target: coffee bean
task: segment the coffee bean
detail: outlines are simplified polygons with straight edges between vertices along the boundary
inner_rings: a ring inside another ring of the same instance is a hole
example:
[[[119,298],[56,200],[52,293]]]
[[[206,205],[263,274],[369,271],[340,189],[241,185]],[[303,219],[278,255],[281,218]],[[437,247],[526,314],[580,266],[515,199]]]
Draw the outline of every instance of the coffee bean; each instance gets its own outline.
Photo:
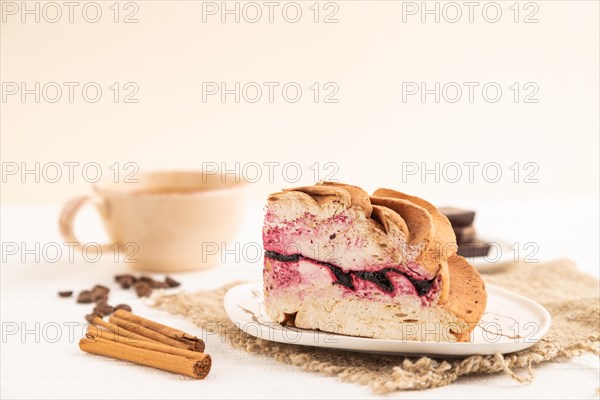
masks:
[[[149,283],[142,281],[138,281],[134,286],[134,288],[138,297],[149,297],[151,294],[153,289],[152,288]]]
[[[167,276],[165,279],[165,283],[167,284],[169,288],[172,288],[177,287],[181,285],[180,282],[177,281]]]
[[[97,305],[93,310],[93,312],[102,316],[106,316],[111,314],[114,312],[114,308],[111,306],[107,304],[103,304],[101,305]]]
[[[167,288],[168,286],[166,283],[154,280],[153,278],[147,276],[143,276],[139,278],[139,282],[144,282],[148,284],[150,287],[154,289]]]
[[[142,282],[148,285],[152,288],[156,288],[156,282],[153,278],[146,276],[141,276],[138,281],[141,282]]]
[[[123,310],[131,312],[132,310],[132,309],[129,305],[125,304],[120,304],[114,307],[115,311],[120,309]]]
[[[92,289],[92,291],[102,292],[108,294],[110,291],[111,290],[107,287],[99,284],[96,284]]]
[[[89,290],[85,290],[81,292],[80,292],[77,299],[77,303],[85,303],[83,304],[92,303],[94,300],[92,294]]]
[[[136,281],[135,279],[128,278],[124,278],[124,279],[120,281],[120,284],[123,289],[128,289],[137,282]]]
[[[120,284],[123,289],[127,289],[133,286],[139,298],[140,297],[149,297],[154,289],[161,289],[172,288],[180,286],[179,282],[169,277],[165,278],[164,282],[156,280],[152,277],[143,275],[139,277],[129,274],[123,274],[121,275],[116,275],[115,280]]]
[[[119,275],[115,276],[115,280],[120,284],[123,289],[128,289],[137,282],[137,278],[134,276],[129,274],[125,274],[123,275]]]
[[[73,293],[73,291],[60,291],[59,293],[58,291],[59,296],[64,298],[71,297]]]
[[[114,278],[116,282],[118,282],[123,279],[136,279],[134,275],[128,274],[120,274],[115,276]]]
[[[96,299],[95,300],[96,305],[106,305],[108,302],[108,296],[104,296]]]
[[[108,295],[110,291],[111,290],[106,287],[101,285],[96,285],[92,288],[91,292],[94,299],[95,300],[96,300],[103,297],[108,297]]]

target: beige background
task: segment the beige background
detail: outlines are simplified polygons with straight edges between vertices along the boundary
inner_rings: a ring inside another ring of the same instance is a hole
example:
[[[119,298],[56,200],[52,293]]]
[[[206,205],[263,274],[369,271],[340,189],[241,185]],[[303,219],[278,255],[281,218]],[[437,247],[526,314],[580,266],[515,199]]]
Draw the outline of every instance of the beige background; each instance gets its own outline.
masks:
[[[4,14],[1,29],[1,82],[98,82],[104,92],[98,103],[87,103],[76,90],[73,104],[67,101],[65,92],[59,103],[34,102],[30,95],[24,104],[16,95],[1,103],[1,161],[24,163],[98,162],[105,177],[113,173],[108,167],[115,162],[134,162],[142,169],[200,169],[203,162],[223,162],[231,170],[236,162],[299,162],[303,168],[300,183],[311,183],[315,173],[309,167],[319,161],[322,178],[326,161],[340,167],[334,178],[374,188],[384,184],[424,195],[513,196],[598,196],[599,56],[598,1],[537,1],[539,24],[513,23],[510,2],[499,2],[504,13],[499,23],[487,23],[476,9],[474,23],[467,22],[465,14],[458,23],[419,21],[419,15],[402,22],[402,2],[339,1],[336,24],[313,23],[310,2],[300,2],[304,14],[298,24],[287,23],[276,10],[274,23],[260,22],[221,23],[218,16],[209,16],[207,24],[202,22],[202,1],[138,1],[137,24],[113,23],[112,2],[99,2],[104,13],[98,24],[87,23],[76,9],[73,24],[64,15],[56,24]],[[301,101],[287,104],[278,94],[274,103],[220,102],[217,97],[202,103],[202,82],[298,82],[304,90]],[[477,90],[474,103],[467,102],[465,93],[458,103],[412,100],[402,103],[402,82],[497,82],[504,89],[500,102],[486,103]],[[425,162],[431,168],[435,162],[498,162],[504,177],[494,185],[476,174],[474,184],[463,178],[459,183],[435,182],[431,175],[424,185],[417,176],[401,181],[402,162]],[[76,172],[73,184],[64,176],[58,183],[36,182],[33,176],[8,176],[2,184],[2,202],[60,202],[73,194],[88,190],[89,182]],[[313,103],[308,87],[314,82],[335,82],[339,87],[337,104]],[[113,103],[109,85],[134,81],[139,87],[138,104]],[[536,82],[538,104],[513,103],[509,87],[513,82]],[[510,167],[514,162],[538,164],[538,184],[514,183]],[[289,184],[277,168],[275,182],[270,183],[263,167],[258,193]]]
[[[44,103],[9,101],[0,103],[1,158],[3,163],[98,162],[108,178],[110,164],[132,162],[145,169],[202,167],[202,162],[274,162],[298,161],[304,168],[302,184],[313,179],[310,164],[332,162],[339,166],[336,178],[373,188],[387,184],[442,204],[452,204],[477,210],[476,229],[483,235],[516,243],[520,260],[531,254],[527,244],[540,247],[534,257],[542,262],[559,257],[571,257],[584,272],[598,276],[599,27],[597,1],[537,1],[539,24],[511,23],[511,0],[500,2],[505,16],[498,24],[486,23],[477,13],[475,23],[420,23],[418,17],[402,23],[402,3],[389,1],[339,1],[338,24],[314,24],[307,18],[298,23],[221,23],[214,18],[203,24],[201,1],[137,1],[139,24],[112,23],[111,0],[101,3],[105,18],[96,24],[85,23],[78,13],[74,23],[21,22],[18,15],[0,23],[0,77],[2,82],[98,81],[106,93],[96,105],[78,99],[74,102]],[[2,350],[2,397],[88,397],[92,386],[103,397],[162,397],[166,392],[177,398],[258,396],[278,398],[291,396],[309,397],[368,398],[367,391],[274,362],[246,359],[212,338],[206,342],[215,360],[212,375],[204,382],[191,382],[117,362],[108,369],[100,365],[111,361],[83,358],[66,333],[59,343],[34,343],[35,335],[13,336]],[[79,290],[97,282],[109,282],[126,267],[107,256],[97,263],[63,257],[59,263],[22,261],[24,250],[1,267],[2,321],[23,321],[30,330],[34,322],[82,322],[83,308],[64,305],[55,290]],[[23,248],[62,242],[56,225],[60,204],[72,195],[89,191],[89,184],[78,174],[73,182],[44,183],[12,176],[1,184],[1,242],[23,244]],[[414,398],[514,398],[597,397],[598,358],[588,354],[569,363],[551,364],[537,370],[533,384],[519,384],[506,377],[482,376],[439,389],[408,393]],[[307,93],[299,103],[202,103],[202,81],[298,81],[306,89],[313,81],[339,83],[338,104],[312,104]],[[498,81],[506,92],[500,102],[402,103],[402,81]],[[480,178],[455,184],[401,180],[402,162],[498,162],[507,178],[493,185]],[[229,259],[212,270],[174,275],[185,291],[216,287],[233,279],[260,280],[262,264]],[[110,293],[116,303],[132,304],[137,313],[193,333],[194,325],[149,308],[130,290]],[[82,241],[101,241],[102,227],[93,209],[86,208],[75,228]],[[514,81],[539,84],[538,104],[512,103],[507,87]],[[261,199],[242,226],[237,244],[260,243]],[[138,104],[112,103],[108,86],[117,81],[139,84]],[[513,183],[508,167],[516,161],[538,163],[537,184]],[[253,185],[257,198],[277,187],[300,184],[284,182],[279,169],[278,182]],[[52,360],[52,367],[30,380],[33,359]],[[315,0],[302,3],[305,13]],[[21,205],[34,202],[49,203],[42,206]],[[406,392],[389,397],[407,398]]]

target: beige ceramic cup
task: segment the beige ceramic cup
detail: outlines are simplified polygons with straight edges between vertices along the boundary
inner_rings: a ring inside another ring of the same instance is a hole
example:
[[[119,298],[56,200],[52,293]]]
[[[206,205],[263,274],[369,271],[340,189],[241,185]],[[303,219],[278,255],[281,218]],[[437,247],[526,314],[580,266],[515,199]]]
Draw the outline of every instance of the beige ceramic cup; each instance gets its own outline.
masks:
[[[114,243],[103,245],[102,250],[114,249],[116,244],[127,256],[125,261],[134,268],[152,271],[171,272],[204,268],[218,263],[220,254],[214,250],[233,240],[237,234],[246,206],[245,200],[246,184],[241,178],[231,175],[207,174],[200,172],[157,172],[140,174],[137,183],[103,183],[93,186],[94,194],[71,199],[63,208],[59,224],[62,237],[69,242],[81,243],[76,239],[73,226],[76,215],[85,203],[95,204],[109,236]],[[204,252],[209,247],[212,251]]]

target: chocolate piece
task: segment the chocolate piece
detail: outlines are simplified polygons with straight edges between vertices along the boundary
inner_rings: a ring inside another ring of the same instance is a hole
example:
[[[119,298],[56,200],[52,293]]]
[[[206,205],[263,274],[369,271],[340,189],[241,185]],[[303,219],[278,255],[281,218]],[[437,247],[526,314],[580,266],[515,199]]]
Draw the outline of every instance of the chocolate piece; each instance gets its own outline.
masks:
[[[474,226],[467,226],[465,227],[453,227],[454,232],[456,237],[457,243],[460,244],[468,242],[471,242],[475,240],[476,232]]]
[[[129,305],[125,304],[120,304],[114,307],[114,309],[115,311],[120,309],[131,312],[132,310],[132,309]]]
[[[142,281],[138,281],[134,286],[134,288],[138,297],[149,297],[153,290],[149,283]]]
[[[80,292],[77,299],[77,303],[81,303],[85,304],[94,302],[94,299],[91,292],[89,290],[85,290],[81,292]]]
[[[73,293],[73,291],[62,291],[58,292],[58,294],[59,296],[64,298],[71,297]]]
[[[114,308],[111,306],[107,304],[100,304],[102,305],[98,305],[93,309],[93,313],[97,314],[103,317],[111,314],[114,312]]]
[[[119,275],[115,276],[115,280],[120,284],[123,289],[128,289],[132,286],[137,282],[137,278],[134,276],[129,274],[125,274],[123,275]]]
[[[447,217],[453,227],[465,227],[470,225],[473,223],[475,216],[475,211],[466,210],[453,207],[443,207],[438,210]]]
[[[491,246],[489,243],[485,243],[480,241],[473,241],[466,243],[462,243],[458,245],[458,254],[468,259],[471,258],[488,256],[487,255]]]
[[[165,282],[169,288],[172,288],[177,287],[181,285],[180,282],[177,281],[169,277],[166,277],[165,280]]]
[[[97,317],[101,318],[102,320],[102,316],[98,314],[94,313],[90,313],[92,314],[87,314],[85,317],[86,321],[90,323],[93,323],[94,318]]]

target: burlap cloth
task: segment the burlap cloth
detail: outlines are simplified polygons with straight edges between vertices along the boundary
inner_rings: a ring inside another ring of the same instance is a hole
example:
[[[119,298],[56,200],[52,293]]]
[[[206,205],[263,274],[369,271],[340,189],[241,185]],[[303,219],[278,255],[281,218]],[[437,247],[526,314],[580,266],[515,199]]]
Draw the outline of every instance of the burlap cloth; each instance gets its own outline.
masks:
[[[336,376],[343,381],[356,383],[369,386],[374,393],[384,393],[397,390],[422,389],[447,385],[466,375],[481,374],[506,373],[521,382],[530,381],[533,377],[532,365],[550,361],[562,361],[586,351],[600,355],[600,281],[578,271],[573,263],[565,259],[539,264],[511,265],[495,273],[482,275],[487,282],[499,285],[529,297],[543,304],[551,314],[553,319],[552,326],[547,336],[531,348],[513,354],[441,359],[443,358],[390,356],[360,353],[271,342],[256,338],[242,332],[231,323],[224,310],[223,299],[226,292],[233,284],[216,290],[166,296],[157,299],[156,306],[175,314],[183,315],[196,324],[224,336],[233,347],[249,352],[272,357],[279,361],[297,366],[306,371]]]

